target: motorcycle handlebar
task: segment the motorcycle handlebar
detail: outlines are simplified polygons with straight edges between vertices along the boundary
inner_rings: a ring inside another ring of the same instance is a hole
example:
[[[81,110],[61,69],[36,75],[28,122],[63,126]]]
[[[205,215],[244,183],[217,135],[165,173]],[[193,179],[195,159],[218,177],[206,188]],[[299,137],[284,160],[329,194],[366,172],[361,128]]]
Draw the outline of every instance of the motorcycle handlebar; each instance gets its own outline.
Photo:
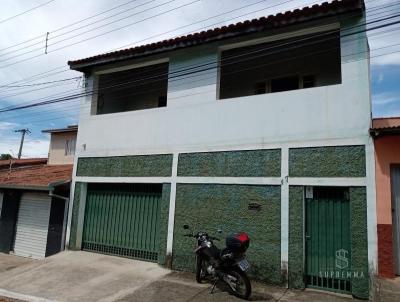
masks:
[[[196,237],[199,235],[195,235],[188,233],[190,234],[185,234],[182,236],[187,237]],[[210,236],[209,235],[210,240],[220,241],[220,239],[216,237]]]

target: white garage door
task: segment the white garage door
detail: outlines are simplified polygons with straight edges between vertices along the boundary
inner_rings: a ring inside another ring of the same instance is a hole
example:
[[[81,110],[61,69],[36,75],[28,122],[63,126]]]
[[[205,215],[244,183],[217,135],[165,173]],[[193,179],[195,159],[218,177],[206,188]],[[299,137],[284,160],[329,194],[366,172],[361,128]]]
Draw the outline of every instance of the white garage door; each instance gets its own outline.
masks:
[[[38,259],[43,259],[45,256],[50,212],[51,204],[51,200],[49,196],[45,194],[35,193],[26,193],[22,195],[18,215],[14,248],[14,252],[16,255]]]

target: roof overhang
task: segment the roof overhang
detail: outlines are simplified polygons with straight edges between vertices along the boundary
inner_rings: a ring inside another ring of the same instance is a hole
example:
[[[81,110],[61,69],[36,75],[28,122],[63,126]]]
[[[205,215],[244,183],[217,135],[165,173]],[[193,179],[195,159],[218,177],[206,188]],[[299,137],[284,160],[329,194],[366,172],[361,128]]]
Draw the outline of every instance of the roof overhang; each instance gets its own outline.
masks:
[[[72,126],[68,126],[67,128],[51,129],[48,129],[42,130],[42,133],[56,133],[73,132],[77,132],[78,130],[78,126],[74,126],[76,125]]]
[[[389,128],[371,128],[370,131],[370,135],[374,137],[375,138],[383,136],[392,135],[400,135],[400,127],[393,127]]]
[[[287,12],[242,22],[191,34],[140,46],[107,53],[68,62],[71,69],[83,72],[87,72],[96,66],[123,61],[123,60],[134,59],[200,45],[261,32],[274,29],[281,28],[304,23],[352,13],[356,16],[362,16],[365,9],[364,0],[346,0],[338,1],[336,0],[330,3],[326,2],[320,5],[316,4],[311,7],[306,7]]]
[[[0,184],[0,189],[6,189],[23,190],[27,190],[44,191],[50,191],[50,188],[47,186],[31,186],[27,185],[27,186],[22,185],[6,184]]]

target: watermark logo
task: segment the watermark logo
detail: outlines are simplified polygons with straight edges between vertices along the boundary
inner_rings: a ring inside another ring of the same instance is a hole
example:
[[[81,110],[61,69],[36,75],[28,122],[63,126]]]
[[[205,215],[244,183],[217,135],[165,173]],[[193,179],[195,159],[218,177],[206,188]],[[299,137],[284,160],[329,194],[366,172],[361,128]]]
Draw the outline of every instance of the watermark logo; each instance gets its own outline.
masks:
[[[348,268],[349,264],[348,251],[344,249],[340,249],[335,252],[336,257],[335,262],[336,268],[343,270],[344,269]]]
[[[335,270],[321,271],[319,272],[319,276],[322,278],[345,279],[354,279],[365,278],[365,275],[363,271],[353,271],[349,268],[350,264],[349,251],[345,249],[340,249],[335,251]]]

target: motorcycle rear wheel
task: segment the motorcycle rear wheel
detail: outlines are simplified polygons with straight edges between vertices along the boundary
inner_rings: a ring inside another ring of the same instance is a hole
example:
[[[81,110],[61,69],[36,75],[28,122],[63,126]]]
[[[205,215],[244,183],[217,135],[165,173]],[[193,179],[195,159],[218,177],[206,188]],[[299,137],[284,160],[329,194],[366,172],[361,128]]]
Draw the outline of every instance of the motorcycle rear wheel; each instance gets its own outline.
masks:
[[[228,272],[227,275],[232,277],[237,281],[233,281],[235,285],[234,284],[233,288],[228,284],[230,289],[231,289],[232,294],[239,298],[247,300],[251,294],[251,284],[249,279],[246,273],[239,269],[235,269],[233,270]]]

